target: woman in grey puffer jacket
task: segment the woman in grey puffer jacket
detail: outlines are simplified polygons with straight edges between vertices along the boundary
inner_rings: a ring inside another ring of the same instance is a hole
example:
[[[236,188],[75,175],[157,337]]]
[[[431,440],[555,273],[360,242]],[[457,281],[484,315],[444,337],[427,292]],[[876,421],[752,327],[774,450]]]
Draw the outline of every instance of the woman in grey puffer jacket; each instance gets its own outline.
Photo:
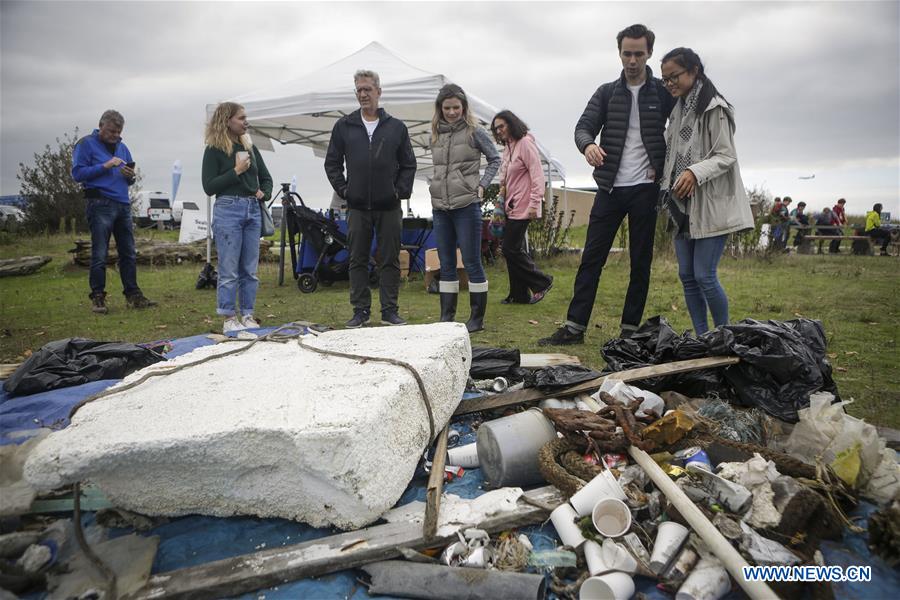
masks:
[[[670,217],[676,229],[675,246],[686,304],[697,336],[708,331],[707,306],[716,327],[729,323],[728,299],[717,277],[717,267],[723,253],[728,234],[752,228],[753,222],[749,201],[741,179],[734,142],[735,121],[733,108],[716,89],[705,73],[700,57],[691,48],[675,48],[662,58],[662,80],[671,94],[678,100],[671,114],[666,132],[667,152],[661,185]]]
[[[441,88],[435,102],[435,110],[432,122],[431,146],[434,172],[429,188],[432,200],[434,228],[441,267],[439,286],[441,311],[440,321],[453,321],[456,313],[459,285],[456,269],[456,250],[459,246],[469,281],[471,315],[466,324],[469,333],[482,330],[487,301],[488,284],[481,260],[481,243],[482,221],[481,201],[485,189],[497,173],[501,160],[492,140],[485,130],[477,125],[469,110],[468,100],[463,90],[455,84],[447,84]],[[489,162],[483,175],[479,176],[482,154]]]

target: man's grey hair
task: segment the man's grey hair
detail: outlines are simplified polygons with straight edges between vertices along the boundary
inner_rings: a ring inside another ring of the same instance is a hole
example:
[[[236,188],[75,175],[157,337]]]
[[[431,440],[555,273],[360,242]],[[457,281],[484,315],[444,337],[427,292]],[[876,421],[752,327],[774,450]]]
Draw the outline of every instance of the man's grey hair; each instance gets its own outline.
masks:
[[[112,109],[108,109],[101,115],[99,124],[100,123],[101,127],[104,123],[109,123],[114,125],[120,128],[124,127],[125,120],[121,113],[117,111]]]
[[[381,91],[380,79],[379,75],[375,72],[370,70],[364,70],[362,69],[357,71],[354,75],[354,85],[362,78],[369,78],[373,80],[376,88]]]

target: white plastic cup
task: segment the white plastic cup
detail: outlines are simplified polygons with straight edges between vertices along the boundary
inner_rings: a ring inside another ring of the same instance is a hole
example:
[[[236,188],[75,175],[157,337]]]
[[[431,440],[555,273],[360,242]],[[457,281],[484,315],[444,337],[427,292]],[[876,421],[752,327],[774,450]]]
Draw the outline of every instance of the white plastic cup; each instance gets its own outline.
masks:
[[[479,461],[476,443],[471,443],[466,445],[454,447],[449,449],[447,455],[447,465],[452,466],[457,466],[465,468],[479,468]]]
[[[585,516],[591,514],[594,507],[598,501],[604,498],[617,498],[624,501],[627,497],[612,472],[605,468],[600,474],[595,477],[570,498],[570,502],[580,516]]]
[[[494,560],[492,551],[486,547],[479,547],[472,550],[467,557],[460,561],[459,566],[461,567],[478,568],[487,568]]]
[[[701,559],[690,573],[676,594],[676,600],[719,600],[731,591],[731,582],[728,573],[721,562],[713,556]]]
[[[651,556],[650,567],[655,574],[660,575],[674,558],[678,553],[679,549],[687,538],[689,530],[680,524],[672,521],[665,521],[659,525],[656,538]]]
[[[245,151],[239,151],[235,153],[235,158],[236,164],[238,164],[248,159],[249,157],[249,152]]]
[[[617,498],[603,498],[596,503],[591,514],[594,526],[600,534],[606,537],[613,538],[623,536],[630,528],[632,520],[631,514],[627,505],[621,500]]]
[[[563,544],[573,548],[577,548],[586,541],[581,532],[580,528],[576,525],[575,520],[578,516],[574,509],[568,503],[564,503],[551,512],[550,519]]]
[[[625,547],[611,539],[607,538],[602,545],[601,551],[603,564],[616,571],[624,572],[633,575],[637,571],[638,567],[637,561]]]
[[[616,572],[600,576],[592,577],[585,580],[579,591],[579,600],[628,600],[634,595],[635,589],[635,585],[631,576],[625,573],[620,573]]]
[[[603,559],[603,554],[601,545],[592,540],[587,540],[584,544],[583,550],[589,574],[593,576],[613,570],[612,567],[605,563]]]

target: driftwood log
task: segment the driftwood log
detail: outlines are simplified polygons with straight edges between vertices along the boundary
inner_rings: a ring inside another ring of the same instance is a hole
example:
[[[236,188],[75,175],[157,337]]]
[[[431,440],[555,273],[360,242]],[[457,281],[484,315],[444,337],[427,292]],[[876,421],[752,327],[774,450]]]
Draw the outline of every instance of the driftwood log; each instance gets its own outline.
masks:
[[[0,260],[0,277],[27,275],[35,272],[52,260],[50,256],[27,256],[16,258]]]
[[[158,265],[166,265],[179,264],[183,262],[206,262],[206,240],[200,240],[188,244],[146,239],[135,239],[136,251],[138,264]],[[75,240],[75,248],[68,251],[73,255],[74,264],[89,268],[91,259],[91,240]],[[260,240],[260,262],[267,262],[277,261],[277,257],[270,252],[272,242],[268,240]],[[110,265],[117,263],[118,257],[115,243],[111,239],[106,263]],[[212,248],[213,259],[215,259],[215,244]]]

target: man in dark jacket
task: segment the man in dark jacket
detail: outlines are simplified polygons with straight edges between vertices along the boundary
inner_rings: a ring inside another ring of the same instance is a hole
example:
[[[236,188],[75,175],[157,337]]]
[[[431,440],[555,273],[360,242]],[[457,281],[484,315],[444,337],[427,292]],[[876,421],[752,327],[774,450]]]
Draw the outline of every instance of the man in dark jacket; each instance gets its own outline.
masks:
[[[539,345],[565,345],[582,343],[593,308],[601,274],[618,229],[627,215],[629,225],[630,279],[621,320],[621,337],[629,337],[641,322],[648,291],[654,241],[660,178],[662,174],[666,150],[664,135],[665,124],[675,102],[659,79],[655,79],[646,63],[652,54],[655,34],[643,25],[636,24],[618,33],[617,42],[623,70],[618,79],[600,86],[588,103],[575,128],[575,143],[591,166],[598,189],[590,216],[585,245],[565,323],[552,336],[538,340]],[[600,133],[600,145],[595,141]]]
[[[346,327],[355,328],[365,325],[370,319],[371,295],[368,285],[368,270],[373,232],[376,236],[378,248],[377,254],[380,285],[381,322],[390,325],[407,324],[398,314],[398,298],[400,278],[399,252],[402,227],[401,200],[411,196],[416,169],[416,162],[406,125],[378,107],[381,91],[379,75],[373,71],[361,70],[354,75],[355,88],[360,109],[338,120],[333,128],[324,165],[326,173],[333,188],[348,207],[348,236],[350,256],[350,301],[354,312]]]

